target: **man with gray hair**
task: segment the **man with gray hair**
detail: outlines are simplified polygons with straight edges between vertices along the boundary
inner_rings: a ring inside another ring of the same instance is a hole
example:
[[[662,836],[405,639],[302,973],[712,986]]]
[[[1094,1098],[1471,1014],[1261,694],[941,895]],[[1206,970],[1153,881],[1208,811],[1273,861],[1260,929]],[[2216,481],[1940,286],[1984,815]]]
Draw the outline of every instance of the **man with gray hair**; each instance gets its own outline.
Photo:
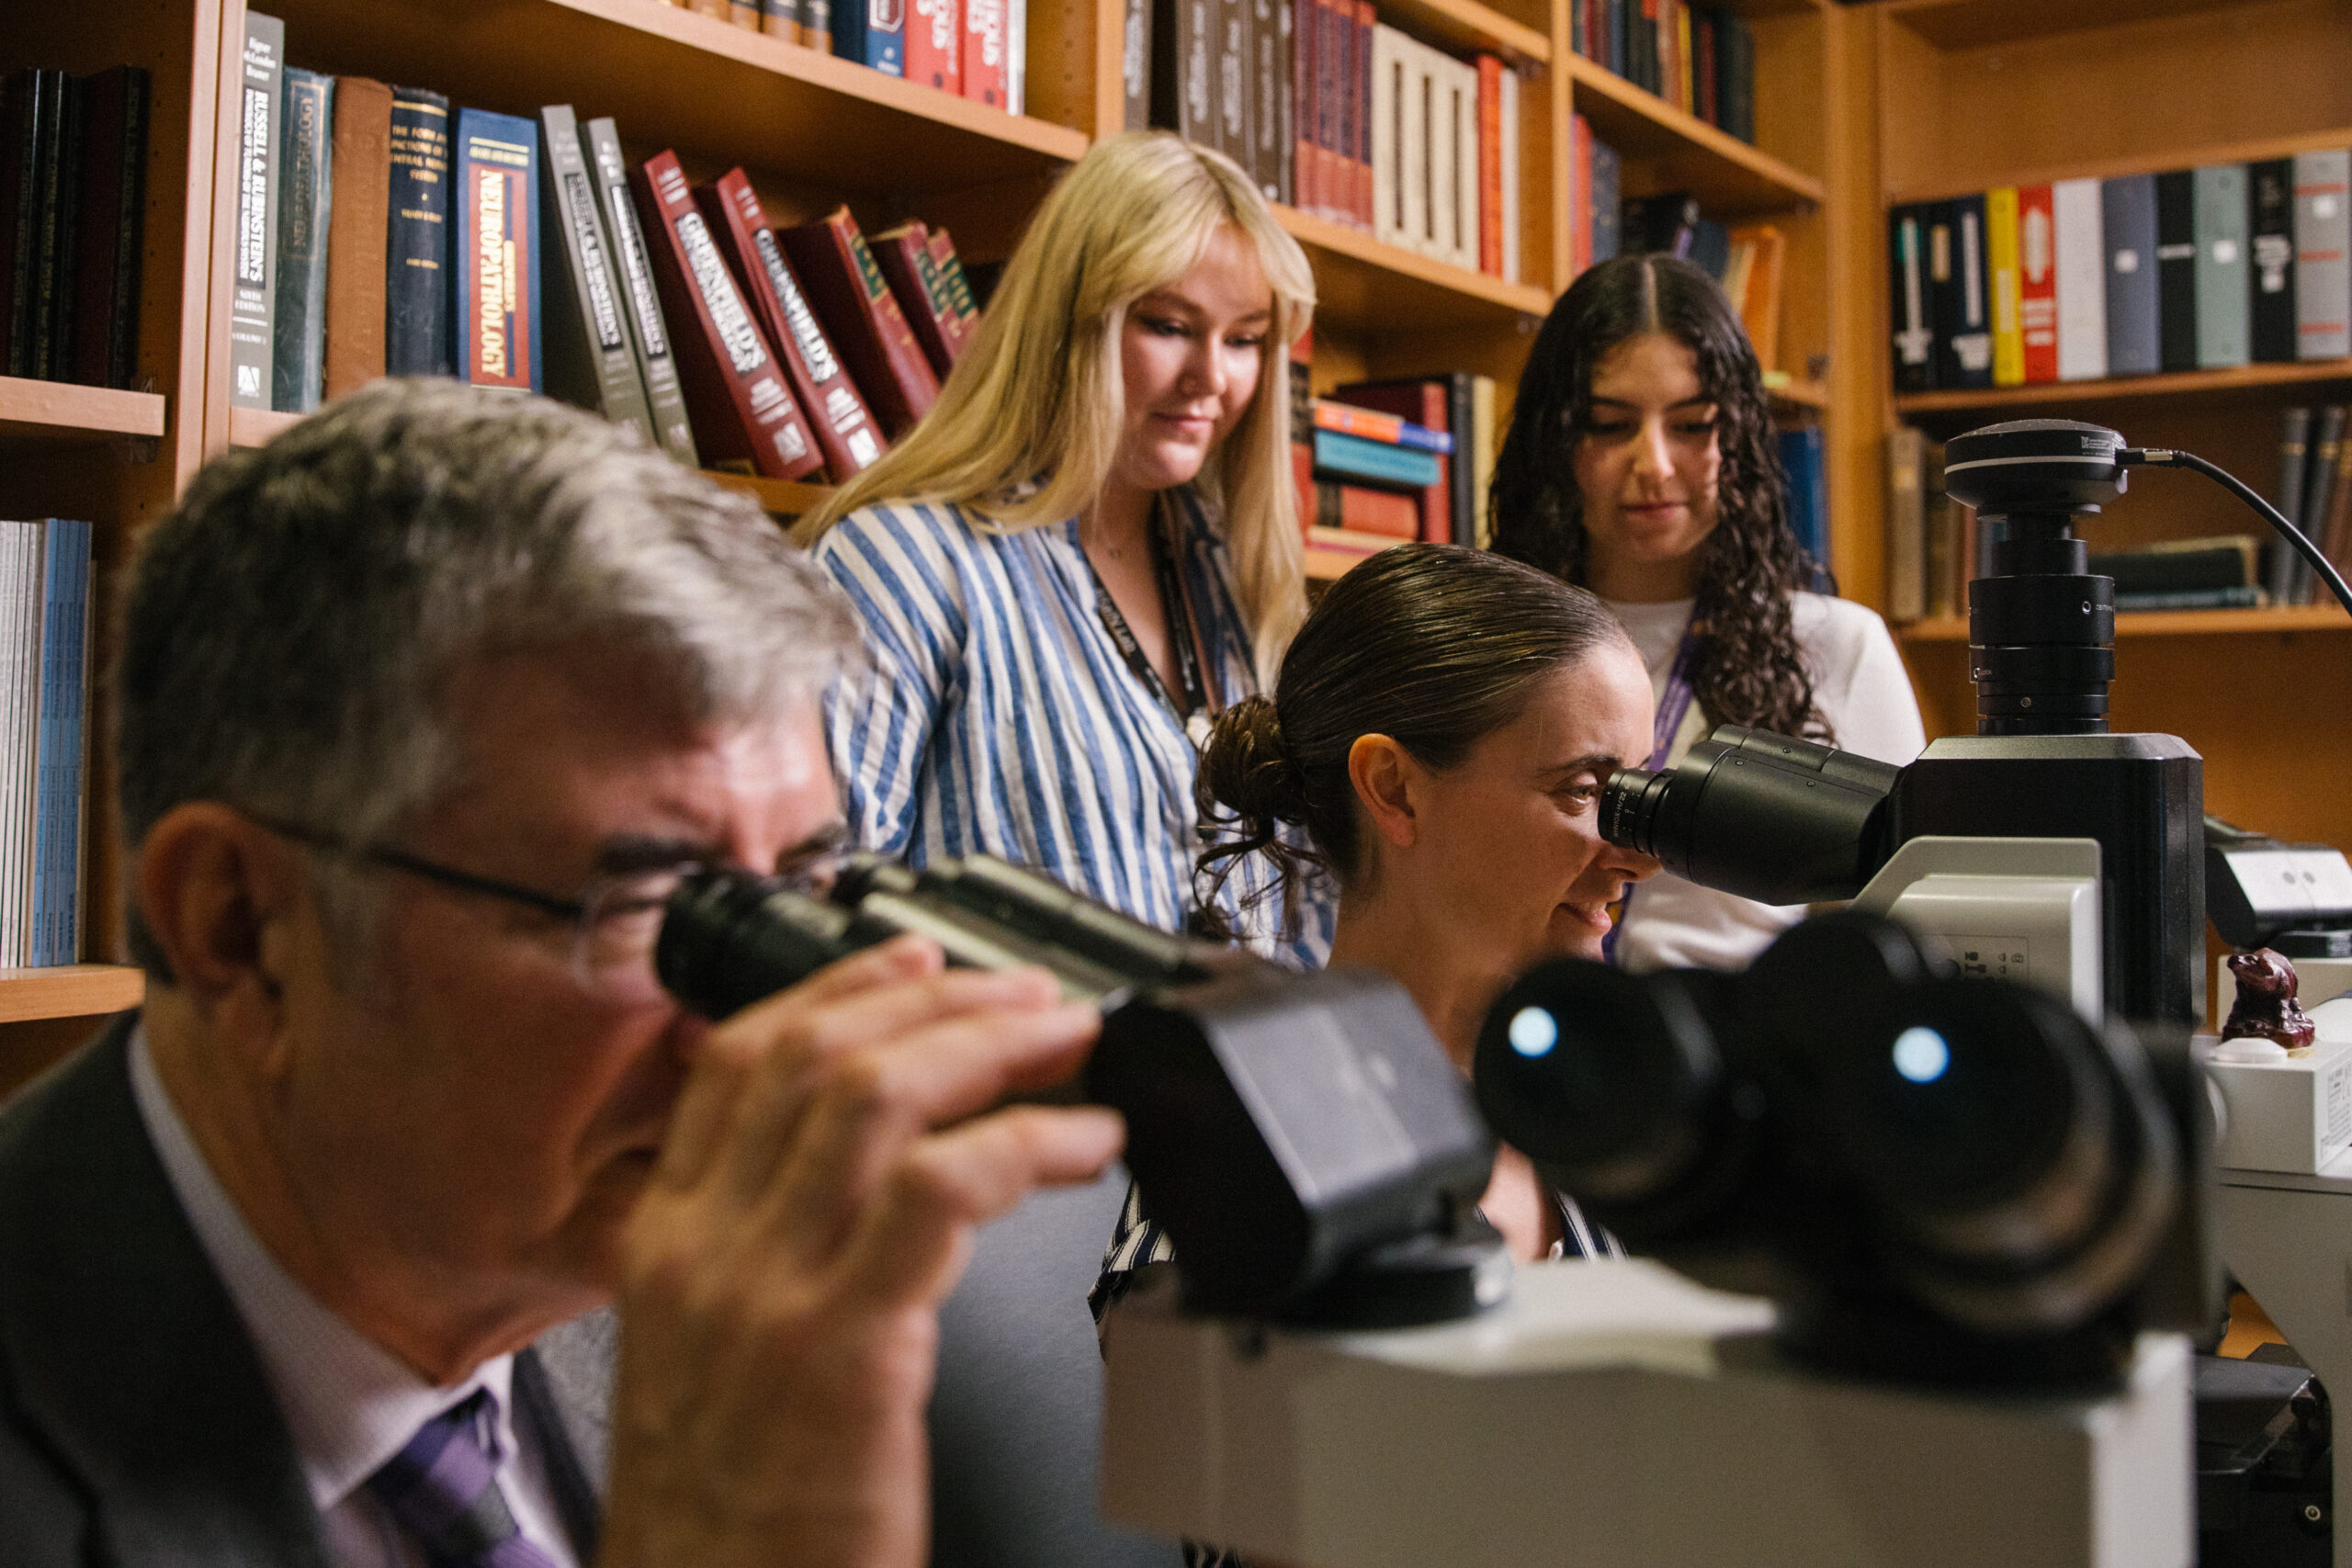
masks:
[[[140,553],[118,674],[121,805],[148,1003],[0,1111],[0,1563],[385,1564],[917,1564],[924,1551],[923,1418],[940,1305],[963,1265],[972,1227],[1037,1186],[1091,1178],[1117,1152],[1117,1119],[1094,1109],[989,1108],[1008,1091],[1068,1076],[1096,1028],[1041,976],[944,972],[936,948],[910,940],[866,952],[715,1027],[684,1011],[657,984],[651,955],[664,897],[690,869],[718,863],[822,881],[842,827],[814,699],[855,640],[842,604],[759,511],[582,412],[445,383],[382,383],[203,473]],[[569,1372],[558,1326],[616,1300],[621,1328],[617,1388]]]

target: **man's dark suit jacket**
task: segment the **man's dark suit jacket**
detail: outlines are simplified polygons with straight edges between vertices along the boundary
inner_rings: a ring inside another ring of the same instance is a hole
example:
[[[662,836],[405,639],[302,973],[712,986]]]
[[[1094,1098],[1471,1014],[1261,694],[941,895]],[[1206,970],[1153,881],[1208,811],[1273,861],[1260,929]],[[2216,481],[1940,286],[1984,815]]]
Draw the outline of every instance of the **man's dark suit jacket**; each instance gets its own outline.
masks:
[[[130,1016],[0,1110],[0,1568],[233,1564],[329,1568],[321,1525],[256,1350],[175,1198],[135,1108],[129,1071]],[[584,1321],[564,1344],[517,1355],[513,1386],[516,1420],[529,1423],[546,1450],[554,1492],[582,1562],[593,1556],[597,1502],[588,1477],[602,1469],[605,1392],[597,1379],[609,1349],[609,1319]]]

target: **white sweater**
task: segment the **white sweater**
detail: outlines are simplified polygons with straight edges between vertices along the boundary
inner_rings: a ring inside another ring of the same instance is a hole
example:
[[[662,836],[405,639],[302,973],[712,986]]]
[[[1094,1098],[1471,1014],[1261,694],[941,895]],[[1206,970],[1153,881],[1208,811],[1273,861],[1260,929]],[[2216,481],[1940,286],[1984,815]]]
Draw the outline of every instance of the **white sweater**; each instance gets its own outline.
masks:
[[[1859,604],[1800,592],[1792,596],[1792,626],[1822,715],[1828,722],[1838,748],[1899,766],[1916,760],[1927,741],[1911,682],[1891,636],[1879,615]],[[1635,972],[1679,965],[1734,970],[1744,966],[1806,912],[1804,906],[1769,907],[1661,874],[1635,886],[1614,947],[1618,963]],[[1692,615],[1693,600],[1650,604],[1609,603],[1642,653],[1657,695],[1662,696],[1674,657]],[[1675,764],[1715,727],[1693,701],[1674,740],[1668,759]]]

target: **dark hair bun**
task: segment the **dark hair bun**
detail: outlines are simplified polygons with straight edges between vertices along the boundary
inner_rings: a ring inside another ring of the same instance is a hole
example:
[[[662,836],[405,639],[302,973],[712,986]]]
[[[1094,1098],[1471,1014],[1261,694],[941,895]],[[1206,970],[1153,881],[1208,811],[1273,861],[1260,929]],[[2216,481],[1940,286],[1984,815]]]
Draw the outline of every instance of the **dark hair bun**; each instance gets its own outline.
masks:
[[[1202,757],[1196,783],[1196,799],[1203,819],[1232,824],[1245,840],[1261,840],[1272,836],[1274,823],[1301,823],[1306,810],[1306,778],[1284,739],[1275,703],[1254,694],[1223,709],[1216,716]]]

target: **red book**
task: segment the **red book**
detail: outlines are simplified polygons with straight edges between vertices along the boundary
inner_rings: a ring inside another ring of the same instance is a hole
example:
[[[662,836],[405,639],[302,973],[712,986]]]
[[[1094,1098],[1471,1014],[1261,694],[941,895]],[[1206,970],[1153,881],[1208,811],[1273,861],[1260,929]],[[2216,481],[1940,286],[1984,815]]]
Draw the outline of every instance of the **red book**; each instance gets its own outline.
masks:
[[[1433,380],[1376,383],[1343,386],[1329,395],[1329,400],[1384,412],[1436,432],[1449,430],[1447,389],[1443,381]],[[1451,457],[1437,455],[1437,481],[1418,491],[1420,523],[1419,539],[1430,542],[1453,543],[1451,499]]]
[[[927,233],[920,221],[910,221],[876,234],[869,243],[870,249],[936,376],[944,383],[963,346],[962,323],[940,282],[929,248]]]
[[[821,220],[775,232],[829,338],[847,362],[852,376],[891,439],[897,439],[929,412],[937,396],[939,383],[846,205]]]
[[[2046,184],[2018,187],[2018,227],[2019,324],[2023,343],[2024,379],[2029,384],[2058,380],[2058,336],[2055,258],[2056,245],[2052,186]]]
[[[1009,101],[1009,74],[1006,41],[1006,0],[963,0],[964,35],[960,65],[962,96],[996,107],[1005,107]]]
[[[732,276],[673,153],[666,152],[629,171],[631,191],[642,227],[698,452],[708,465],[786,480],[801,479],[820,467],[821,455],[785,379],[784,372]]]
[[[1421,536],[1420,501],[1416,494],[1375,490],[1361,486],[1326,482],[1316,485],[1317,506],[1311,521],[1317,527],[1340,528],[1402,540],[1418,540]]]
[[[798,283],[790,271],[745,174],[740,167],[693,192],[783,368],[794,397],[807,416],[829,478],[841,483],[879,457],[885,443],[849,373],[826,340]]]
[[[978,307],[948,231],[942,227],[930,230],[927,244],[939,277],[956,315],[965,342],[968,344],[978,331]]]
[[[1322,218],[1343,222],[1347,185],[1341,153],[1350,33],[1352,29],[1346,14],[1347,0],[1317,0],[1323,34],[1318,54],[1322,100],[1318,128],[1323,135],[1320,150]]]
[[[1372,144],[1371,107],[1372,103],[1371,60],[1373,30],[1377,23],[1377,13],[1371,0],[1354,0],[1351,12],[1353,41],[1350,86],[1355,106],[1355,134],[1349,150],[1351,176],[1350,208],[1351,221],[1368,233],[1373,229],[1375,203],[1371,152]]]
[[[1711,11],[1695,10],[1691,17],[1692,48],[1695,58],[1694,105],[1697,115],[1709,125],[1721,126],[1716,81],[1716,22]]]
[[[958,0],[914,0],[904,38],[904,78],[958,95],[962,94],[963,16]]]
[[[1477,57],[1478,88],[1477,108],[1478,235],[1478,265],[1481,271],[1499,277],[1503,274],[1502,179],[1502,64],[1497,57],[1483,54]]]

